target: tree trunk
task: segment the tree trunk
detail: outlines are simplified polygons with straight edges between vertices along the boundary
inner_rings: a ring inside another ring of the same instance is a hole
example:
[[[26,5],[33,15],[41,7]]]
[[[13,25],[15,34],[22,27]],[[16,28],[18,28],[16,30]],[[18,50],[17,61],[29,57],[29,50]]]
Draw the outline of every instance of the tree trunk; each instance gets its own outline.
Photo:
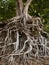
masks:
[[[22,15],[23,9],[23,4],[22,0],[17,0],[16,3],[16,14],[18,15]]]

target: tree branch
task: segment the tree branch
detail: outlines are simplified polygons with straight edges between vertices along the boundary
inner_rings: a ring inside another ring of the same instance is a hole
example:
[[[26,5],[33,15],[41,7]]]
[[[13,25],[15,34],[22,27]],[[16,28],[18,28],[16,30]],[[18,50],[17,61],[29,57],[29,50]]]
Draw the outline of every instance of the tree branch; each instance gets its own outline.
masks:
[[[24,14],[27,20],[27,14],[29,6],[32,1],[33,0],[27,0],[24,10]]]

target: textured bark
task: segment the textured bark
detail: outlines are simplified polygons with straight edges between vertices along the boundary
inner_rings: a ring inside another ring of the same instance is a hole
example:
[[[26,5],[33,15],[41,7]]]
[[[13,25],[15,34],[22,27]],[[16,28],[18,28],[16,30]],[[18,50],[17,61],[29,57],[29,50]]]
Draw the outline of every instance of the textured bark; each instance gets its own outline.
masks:
[[[28,15],[27,17],[28,13],[28,10],[29,6],[32,1],[33,0],[27,0],[26,4],[24,8],[24,12],[23,12],[27,20]]]
[[[22,15],[23,9],[23,4],[22,0],[17,0],[16,3],[16,14],[18,15]]]

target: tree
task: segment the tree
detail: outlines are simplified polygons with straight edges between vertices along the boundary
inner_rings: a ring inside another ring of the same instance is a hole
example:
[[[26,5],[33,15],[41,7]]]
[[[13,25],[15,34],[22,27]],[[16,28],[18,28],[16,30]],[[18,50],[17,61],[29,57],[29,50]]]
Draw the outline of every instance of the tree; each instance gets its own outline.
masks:
[[[21,63],[21,61],[23,65],[24,65],[24,63],[30,64],[28,62],[29,60],[30,58],[33,59],[37,60],[34,58],[40,58],[41,59],[40,56],[45,57],[45,55],[49,55],[47,54],[49,50],[49,47],[47,45],[47,39],[45,38],[48,38],[47,33],[43,31],[42,26],[41,18],[37,17],[32,17],[32,16],[28,14],[28,10],[29,6],[32,1],[33,0],[27,0],[25,6],[24,5],[22,0],[17,0],[16,3],[16,9],[17,7],[16,12],[16,16],[8,20],[10,22],[6,23],[7,24],[3,27],[1,27],[0,34],[0,41],[1,47],[0,45],[1,51],[0,49],[1,53],[1,57],[0,55],[1,59],[2,62],[1,63],[2,65],[4,62],[4,65],[7,64],[8,65],[12,65],[10,64],[15,65],[13,64],[17,65],[17,61],[18,61],[18,65],[22,64]],[[38,60],[38,62],[42,61],[40,60]],[[28,60],[28,61],[26,60],[27,58]],[[46,35],[43,35],[44,34]],[[5,59],[2,59],[3,58]]]

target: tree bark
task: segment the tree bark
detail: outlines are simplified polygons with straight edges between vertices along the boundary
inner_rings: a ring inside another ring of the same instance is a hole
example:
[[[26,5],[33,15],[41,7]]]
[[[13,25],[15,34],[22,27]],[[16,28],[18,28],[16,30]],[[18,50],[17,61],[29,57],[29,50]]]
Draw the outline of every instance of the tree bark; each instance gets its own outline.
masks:
[[[28,14],[28,10],[29,6],[32,1],[33,0],[27,0],[26,4],[24,8],[24,14],[27,20],[28,15],[26,14]]]
[[[16,14],[18,15],[22,15],[23,8],[23,4],[22,0],[17,0],[16,3]]]

